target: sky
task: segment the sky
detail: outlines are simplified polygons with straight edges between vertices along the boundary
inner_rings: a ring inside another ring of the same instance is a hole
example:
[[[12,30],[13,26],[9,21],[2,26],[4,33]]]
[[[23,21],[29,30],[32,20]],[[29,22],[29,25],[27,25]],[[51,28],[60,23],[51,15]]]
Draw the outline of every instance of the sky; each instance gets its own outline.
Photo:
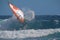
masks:
[[[23,8],[27,9],[25,8],[28,8],[34,11],[36,15],[60,15],[60,0],[10,0],[10,2],[16,6],[21,9]],[[0,0],[0,15],[13,15],[13,14],[10,8],[9,9],[8,0]]]

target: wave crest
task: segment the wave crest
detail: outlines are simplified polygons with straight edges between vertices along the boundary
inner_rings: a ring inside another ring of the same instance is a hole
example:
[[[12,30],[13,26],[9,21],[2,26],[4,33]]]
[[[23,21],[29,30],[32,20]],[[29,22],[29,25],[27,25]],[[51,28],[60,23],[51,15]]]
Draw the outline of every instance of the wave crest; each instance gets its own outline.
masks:
[[[29,30],[25,30],[13,31],[0,31],[0,38],[5,38],[5,39],[9,38],[7,39],[11,38],[9,39],[20,38],[24,38],[35,37],[39,37],[48,36],[49,34],[53,34],[57,32],[60,32],[60,29],[41,29],[37,30],[31,29]]]

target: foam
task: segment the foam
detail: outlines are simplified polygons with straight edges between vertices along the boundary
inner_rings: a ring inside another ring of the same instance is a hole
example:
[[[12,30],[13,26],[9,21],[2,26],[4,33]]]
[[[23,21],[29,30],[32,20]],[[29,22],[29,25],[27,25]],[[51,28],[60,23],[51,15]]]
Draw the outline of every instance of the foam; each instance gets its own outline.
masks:
[[[6,31],[8,30],[4,31],[0,31],[0,38],[10,39],[9,38],[11,39],[18,38],[24,38],[35,37],[39,37],[48,36],[49,34],[53,34],[57,32],[60,32],[60,29],[41,29],[37,30],[32,29],[28,30],[24,30],[12,31]]]

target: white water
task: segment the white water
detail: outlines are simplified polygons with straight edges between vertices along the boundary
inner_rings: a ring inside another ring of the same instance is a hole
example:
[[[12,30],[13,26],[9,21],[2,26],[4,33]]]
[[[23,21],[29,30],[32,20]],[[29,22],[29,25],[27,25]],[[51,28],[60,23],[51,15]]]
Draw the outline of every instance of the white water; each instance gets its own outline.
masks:
[[[12,31],[6,31],[8,30],[4,31],[0,31],[0,38],[10,39],[19,38],[23,38],[36,37],[40,37],[47,36],[51,34],[53,34],[57,32],[60,32],[60,29],[41,29],[37,30],[31,29],[29,30],[24,30],[14,31],[16,30]]]

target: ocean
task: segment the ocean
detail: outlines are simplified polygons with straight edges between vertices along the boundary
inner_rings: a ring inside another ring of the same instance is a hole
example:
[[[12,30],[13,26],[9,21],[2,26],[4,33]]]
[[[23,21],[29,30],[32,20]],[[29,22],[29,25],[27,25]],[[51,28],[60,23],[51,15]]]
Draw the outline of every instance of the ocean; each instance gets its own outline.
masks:
[[[0,40],[60,40],[60,16],[58,15],[37,15],[34,17],[36,18],[30,21],[26,21],[23,23],[19,22],[16,18],[17,17],[11,16],[0,16]]]

